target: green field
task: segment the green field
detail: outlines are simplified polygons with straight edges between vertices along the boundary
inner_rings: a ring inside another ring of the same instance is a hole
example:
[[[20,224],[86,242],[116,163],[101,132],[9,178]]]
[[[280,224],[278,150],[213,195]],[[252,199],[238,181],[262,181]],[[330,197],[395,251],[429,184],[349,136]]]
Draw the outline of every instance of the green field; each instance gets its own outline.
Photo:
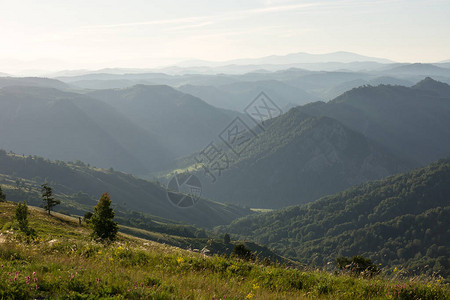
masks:
[[[0,298],[7,299],[55,298],[60,299],[96,299],[100,298],[129,299],[301,299],[314,298],[337,299],[446,299],[450,298],[449,286],[438,279],[398,278],[364,278],[320,270],[296,269],[267,262],[249,261],[216,255],[209,256],[138,238],[121,233],[117,241],[108,245],[94,242],[89,237],[90,230],[85,224],[79,225],[76,219],[55,213],[51,217],[39,209],[30,207],[30,226],[36,230],[37,238],[27,237],[15,229],[14,213],[16,204],[3,201],[0,205]]]

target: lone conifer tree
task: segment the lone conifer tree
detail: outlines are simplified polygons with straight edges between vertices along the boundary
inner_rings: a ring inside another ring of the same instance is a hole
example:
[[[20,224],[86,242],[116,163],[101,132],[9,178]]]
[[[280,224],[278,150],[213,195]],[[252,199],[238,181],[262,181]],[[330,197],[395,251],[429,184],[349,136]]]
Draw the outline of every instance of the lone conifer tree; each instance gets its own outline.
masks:
[[[224,243],[226,244],[230,244],[231,240],[230,235],[227,233],[225,233],[224,238]]]
[[[100,238],[102,240],[107,240],[111,241],[115,240],[117,233],[119,228],[117,223],[113,221],[115,214],[111,206],[111,199],[109,193],[103,193],[94,209],[94,213],[90,219],[90,223],[93,229],[92,237],[96,238]]]
[[[2,202],[6,201],[6,196],[3,192],[1,188],[1,185],[0,187],[0,202]]]
[[[59,200],[55,200],[52,193],[52,188],[45,183],[41,185],[42,200],[46,203],[45,204],[44,209],[47,210],[49,215],[53,207],[61,203],[60,202]]]

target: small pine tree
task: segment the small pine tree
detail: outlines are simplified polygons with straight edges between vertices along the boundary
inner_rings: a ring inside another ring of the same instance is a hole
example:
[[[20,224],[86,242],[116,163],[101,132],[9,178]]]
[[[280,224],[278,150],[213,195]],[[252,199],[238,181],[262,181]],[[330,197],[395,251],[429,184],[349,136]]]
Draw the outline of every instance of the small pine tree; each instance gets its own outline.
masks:
[[[94,208],[94,212],[90,219],[90,223],[93,229],[92,237],[97,238],[105,241],[106,240],[112,241],[115,240],[119,228],[117,223],[113,221],[115,214],[111,206],[111,199],[109,193],[104,193],[100,198],[97,205]]]
[[[231,240],[230,236],[227,232],[224,236],[224,243],[226,244],[230,244]]]
[[[44,204],[44,209],[47,210],[49,215],[51,214],[51,209],[52,211],[53,207],[61,203],[60,202],[59,200],[55,200],[52,193],[52,189],[47,183],[41,185],[42,199],[44,201],[45,205]]]
[[[16,208],[15,213],[15,217],[18,223],[20,231],[21,231],[27,235],[35,236],[35,232],[33,228],[29,228],[28,217],[28,207],[26,203],[26,202],[21,203],[19,202]]]
[[[0,202],[5,202],[6,200],[6,196],[3,192],[1,186],[0,187]]]

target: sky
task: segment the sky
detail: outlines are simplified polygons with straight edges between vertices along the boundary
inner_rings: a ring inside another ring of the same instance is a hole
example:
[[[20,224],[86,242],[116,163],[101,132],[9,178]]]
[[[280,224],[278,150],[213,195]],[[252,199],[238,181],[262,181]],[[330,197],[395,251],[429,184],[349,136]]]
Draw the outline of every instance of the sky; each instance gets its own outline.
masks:
[[[300,52],[320,54],[338,51],[347,51],[369,56],[386,58],[400,62],[436,62],[450,59],[450,1],[429,0],[425,1],[406,0],[333,0],[301,1],[279,0],[171,0],[129,0],[125,1],[67,0],[0,0],[0,72],[11,72],[15,70],[36,69],[56,70],[67,69],[95,69],[109,67],[149,68],[167,66],[181,61],[195,59],[214,61],[223,61],[241,58],[251,58]]]

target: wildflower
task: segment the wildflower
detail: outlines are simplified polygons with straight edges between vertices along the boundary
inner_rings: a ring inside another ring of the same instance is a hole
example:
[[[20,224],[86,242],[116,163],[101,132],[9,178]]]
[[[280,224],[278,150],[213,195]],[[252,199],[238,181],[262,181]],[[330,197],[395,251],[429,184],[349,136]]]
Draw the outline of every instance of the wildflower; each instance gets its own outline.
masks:
[[[181,264],[184,262],[184,258],[180,257],[178,257],[177,260],[178,263]]]
[[[38,284],[37,286],[36,284],[35,289],[38,290],[39,288]]]
[[[248,299],[250,299],[254,297],[254,296],[253,292],[251,292],[245,297]]]
[[[36,273],[35,270],[32,274],[33,278],[36,274]]]
[[[398,271],[398,268],[396,266],[393,271],[396,272]]]

